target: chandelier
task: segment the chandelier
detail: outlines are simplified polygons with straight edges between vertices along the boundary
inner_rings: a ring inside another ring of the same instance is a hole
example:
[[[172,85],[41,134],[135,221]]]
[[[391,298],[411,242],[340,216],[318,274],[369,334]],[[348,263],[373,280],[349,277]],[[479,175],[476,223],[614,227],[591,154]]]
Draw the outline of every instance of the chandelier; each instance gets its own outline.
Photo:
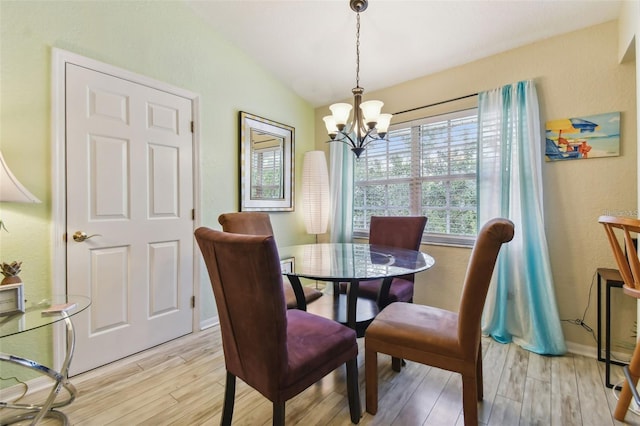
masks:
[[[368,7],[368,0],[350,0],[350,8],[357,13],[356,36],[356,87],[351,90],[354,97],[353,106],[347,103],[335,103],[329,107],[333,115],[323,117],[331,142],[340,142],[348,144],[358,159],[369,143],[385,139],[392,116],[392,114],[381,113],[383,102],[376,100],[362,101],[363,88],[359,86],[360,54],[360,13]],[[349,122],[350,113],[353,108],[353,120]]]

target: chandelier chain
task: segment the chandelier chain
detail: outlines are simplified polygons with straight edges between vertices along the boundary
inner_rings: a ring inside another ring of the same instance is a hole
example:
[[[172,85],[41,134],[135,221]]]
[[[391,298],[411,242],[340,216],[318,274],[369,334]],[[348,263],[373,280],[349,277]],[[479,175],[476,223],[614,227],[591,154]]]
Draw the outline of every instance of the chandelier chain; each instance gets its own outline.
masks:
[[[359,80],[360,60],[360,14],[361,13],[357,12],[356,39],[356,87],[359,87]]]

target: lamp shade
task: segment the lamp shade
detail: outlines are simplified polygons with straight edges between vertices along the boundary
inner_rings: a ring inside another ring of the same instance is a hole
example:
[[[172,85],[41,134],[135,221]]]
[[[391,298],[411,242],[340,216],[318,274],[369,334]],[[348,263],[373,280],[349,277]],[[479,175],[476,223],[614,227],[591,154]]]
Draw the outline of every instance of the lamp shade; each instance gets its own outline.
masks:
[[[327,232],[330,199],[329,194],[329,181],[326,160],[324,151],[310,151],[305,153],[303,162],[302,179],[302,198],[304,217],[307,233],[312,234],[322,234]]]
[[[335,121],[336,125],[346,125],[347,121],[348,121],[349,117],[352,107],[350,104],[344,103],[337,103],[333,104],[329,107],[331,111]]]
[[[322,118],[325,123],[325,126],[329,135],[333,135],[337,134],[338,130],[336,123],[336,122],[333,116],[326,116]]]
[[[363,113],[364,118],[364,122],[367,123],[373,122],[374,123],[378,121],[378,118],[381,112],[382,106],[384,105],[382,101],[375,100],[371,100],[361,103],[360,107]]]
[[[387,133],[392,118],[392,114],[386,113],[384,113],[379,115],[377,124],[376,128],[377,128],[378,133]]]
[[[40,203],[40,200],[28,191],[17,179],[10,170],[3,157],[0,151],[0,202],[7,202],[34,203]]]

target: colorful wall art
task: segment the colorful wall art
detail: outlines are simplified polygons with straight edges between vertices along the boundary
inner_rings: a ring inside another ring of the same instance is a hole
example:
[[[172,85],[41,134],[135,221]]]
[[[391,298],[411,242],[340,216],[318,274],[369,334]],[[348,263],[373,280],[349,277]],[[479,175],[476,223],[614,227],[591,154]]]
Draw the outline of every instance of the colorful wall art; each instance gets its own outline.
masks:
[[[602,114],[575,118],[559,119],[546,122],[546,144],[545,153],[546,161],[551,161],[619,156],[620,152],[620,112]]]

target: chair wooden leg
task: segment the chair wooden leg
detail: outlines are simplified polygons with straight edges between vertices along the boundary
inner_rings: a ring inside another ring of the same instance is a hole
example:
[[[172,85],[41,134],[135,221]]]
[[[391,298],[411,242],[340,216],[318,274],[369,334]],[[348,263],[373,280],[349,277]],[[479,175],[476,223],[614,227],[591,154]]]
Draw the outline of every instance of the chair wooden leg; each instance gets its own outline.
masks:
[[[631,384],[625,379],[614,413],[614,418],[619,421],[623,422],[629,407],[632,398],[631,385],[637,386],[638,379],[640,376],[640,345],[635,347],[632,358],[628,367],[633,383]]]
[[[464,426],[478,426],[478,410],[477,381],[477,377],[469,377],[462,375],[463,389],[463,406]]]
[[[476,364],[476,373],[477,395],[478,401],[483,401],[483,377],[482,354],[481,343],[478,352]]]
[[[221,419],[221,426],[230,426],[232,422],[233,412],[234,408],[235,390],[236,377],[228,371],[227,372],[225,388],[225,394],[223,411]]]
[[[398,372],[400,372],[403,364],[403,359],[394,357],[392,357],[392,370]]]
[[[284,426],[285,424],[285,404],[284,402],[278,403],[274,402],[273,405],[273,417],[272,422],[273,426]]]
[[[365,389],[366,397],[366,411],[374,416],[377,413],[378,405],[378,382],[377,359],[377,352],[365,348],[365,379],[366,385]]]
[[[346,375],[347,383],[348,399],[349,403],[350,415],[352,423],[358,424],[362,415],[361,404],[359,393],[359,386],[358,373],[357,358],[354,358],[346,362],[347,377]]]

